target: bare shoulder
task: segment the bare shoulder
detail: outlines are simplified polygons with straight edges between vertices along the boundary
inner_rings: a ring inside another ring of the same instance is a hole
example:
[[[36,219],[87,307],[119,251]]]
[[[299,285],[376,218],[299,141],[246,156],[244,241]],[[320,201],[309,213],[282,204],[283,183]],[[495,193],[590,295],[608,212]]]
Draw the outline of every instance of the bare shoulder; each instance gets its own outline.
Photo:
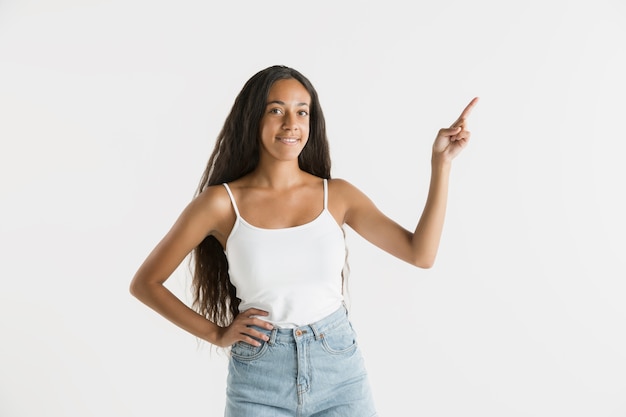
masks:
[[[354,201],[354,199],[367,198],[363,192],[354,185],[348,181],[344,179],[340,178],[335,178],[328,181],[329,187],[329,194],[332,194],[333,197],[341,201],[345,201],[347,202]]]
[[[191,205],[193,205],[196,210],[207,212],[212,212],[217,215],[221,212],[227,212],[231,210],[231,203],[230,198],[226,189],[223,185],[214,185],[208,187],[204,190],[192,201]]]
[[[235,217],[230,198],[226,189],[222,184],[208,187],[204,190],[190,203],[185,211],[189,220],[195,224],[207,234],[211,234],[223,242],[228,235],[235,221]]]
[[[329,189],[330,190],[341,192],[339,193],[352,190],[357,188],[348,181],[342,178],[334,178],[328,180]]]
[[[345,179],[337,178],[328,181],[329,205],[329,209],[339,224],[350,223],[350,219],[355,211],[359,211],[362,207],[370,207],[372,204],[368,197],[354,185]]]
[[[348,181],[342,178],[333,178],[328,180],[329,187],[334,187],[338,188],[348,186],[353,186]]]

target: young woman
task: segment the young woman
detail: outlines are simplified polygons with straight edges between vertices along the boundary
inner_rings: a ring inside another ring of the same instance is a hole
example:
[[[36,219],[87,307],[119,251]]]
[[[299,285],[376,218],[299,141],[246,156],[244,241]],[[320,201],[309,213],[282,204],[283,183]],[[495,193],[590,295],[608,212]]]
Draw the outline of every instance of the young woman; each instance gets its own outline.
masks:
[[[431,182],[428,197],[416,229],[412,233],[381,213],[368,197],[344,179],[330,179],[330,160],[324,118],[316,91],[308,79],[294,69],[274,65],[255,74],[238,95],[218,139],[195,196],[166,235],[145,260],[131,282],[131,293],[170,321],[203,340],[220,347],[230,347],[230,356],[225,416],[232,417],[328,416],[367,417],[376,415],[362,359],[343,301],[343,270],[347,256],[342,225],[348,225],[368,241],[400,259],[422,268],[431,268],[437,252],[444,221],[451,161],[468,143],[467,119],[478,98],[473,99],[450,128],[440,129],[433,145]],[[190,308],[164,287],[164,282],[191,252],[194,265],[194,308]]]

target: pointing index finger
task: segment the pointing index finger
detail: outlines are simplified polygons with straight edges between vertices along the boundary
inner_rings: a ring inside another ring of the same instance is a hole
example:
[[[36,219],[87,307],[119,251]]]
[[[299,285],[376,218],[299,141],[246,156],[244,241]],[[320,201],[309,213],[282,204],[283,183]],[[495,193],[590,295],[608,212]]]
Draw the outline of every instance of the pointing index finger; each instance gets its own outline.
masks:
[[[453,127],[458,127],[462,125],[464,121],[468,118],[479,99],[479,97],[474,97],[462,112],[458,119],[450,126]]]

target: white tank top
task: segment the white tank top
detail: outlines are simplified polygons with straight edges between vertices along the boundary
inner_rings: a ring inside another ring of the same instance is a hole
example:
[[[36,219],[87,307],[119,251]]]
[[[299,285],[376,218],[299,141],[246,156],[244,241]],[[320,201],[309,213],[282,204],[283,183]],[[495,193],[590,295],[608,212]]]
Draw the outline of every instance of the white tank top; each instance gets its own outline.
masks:
[[[269,316],[261,318],[280,328],[292,328],[316,322],[337,310],[343,304],[342,285],[342,271],[345,263],[346,249],[343,231],[327,208],[328,199],[327,180],[324,178],[324,209],[312,222],[293,227],[278,229],[265,229],[251,225],[241,217],[233,195],[228,185],[224,183],[236,214],[236,221],[227,240],[225,251],[228,261],[230,278],[237,291],[237,297],[241,299],[239,310],[243,311],[249,308],[257,308],[268,312]]]

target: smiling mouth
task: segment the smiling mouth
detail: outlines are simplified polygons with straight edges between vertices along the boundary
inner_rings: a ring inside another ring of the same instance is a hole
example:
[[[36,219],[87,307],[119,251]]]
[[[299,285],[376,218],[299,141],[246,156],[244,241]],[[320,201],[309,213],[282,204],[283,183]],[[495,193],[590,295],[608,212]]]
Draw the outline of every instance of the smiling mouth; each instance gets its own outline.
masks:
[[[277,140],[283,143],[288,144],[293,144],[297,143],[300,139],[298,138],[294,138],[278,137]]]

